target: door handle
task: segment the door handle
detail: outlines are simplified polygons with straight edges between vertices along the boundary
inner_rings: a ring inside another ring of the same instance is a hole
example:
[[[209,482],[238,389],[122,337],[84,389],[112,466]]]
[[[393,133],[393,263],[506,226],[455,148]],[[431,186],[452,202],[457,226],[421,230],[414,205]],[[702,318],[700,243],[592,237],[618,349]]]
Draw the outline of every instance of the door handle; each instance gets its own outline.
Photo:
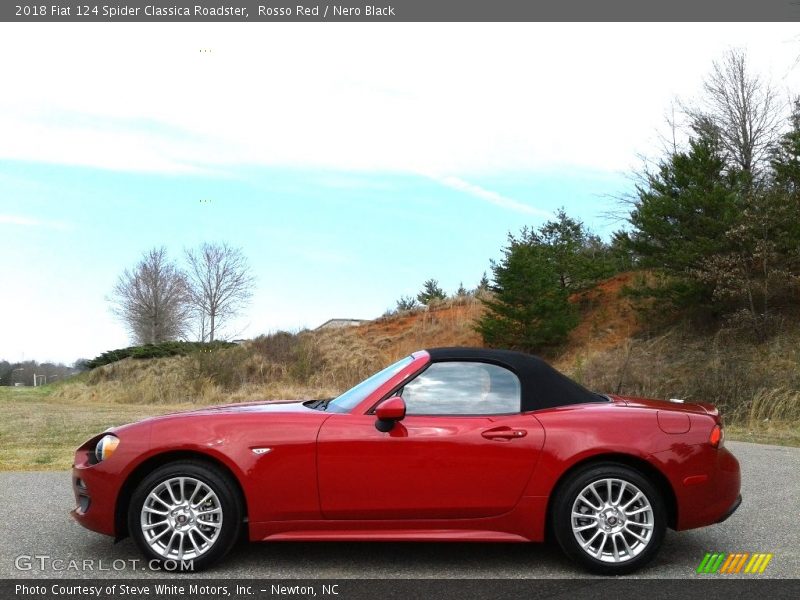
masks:
[[[522,429],[513,429],[506,427],[484,431],[482,432],[482,436],[487,439],[494,440],[510,440],[524,437],[527,435],[527,431]]]

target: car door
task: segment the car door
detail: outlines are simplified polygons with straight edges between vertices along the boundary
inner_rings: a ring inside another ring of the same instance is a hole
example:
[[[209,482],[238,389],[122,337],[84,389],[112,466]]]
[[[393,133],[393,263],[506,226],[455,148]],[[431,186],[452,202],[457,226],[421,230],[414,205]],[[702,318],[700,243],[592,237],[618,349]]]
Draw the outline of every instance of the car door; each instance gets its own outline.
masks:
[[[505,513],[517,504],[534,468],[544,441],[544,431],[533,414],[520,414],[520,382],[513,372],[497,365],[471,361],[435,362],[395,394],[404,397],[407,415],[388,432],[377,431],[374,414],[334,414],[322,425],[318,438],[318,474],[321,508],[325,519],[449,519],[486,517]]]

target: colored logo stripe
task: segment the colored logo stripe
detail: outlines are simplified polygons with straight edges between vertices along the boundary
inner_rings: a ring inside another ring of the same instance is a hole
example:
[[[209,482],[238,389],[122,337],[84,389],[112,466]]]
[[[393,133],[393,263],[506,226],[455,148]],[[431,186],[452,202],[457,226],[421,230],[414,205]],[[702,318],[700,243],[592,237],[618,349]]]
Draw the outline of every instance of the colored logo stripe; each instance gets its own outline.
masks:
[[[717,571],[725,558],[725,553],[706,553],[701,563],[697,569],[697,573],[712,573]]]
[[[772,553],[733,553],[729,554],[716,552],[714,553],[706,553],[703,559],[695,571],[699,574],[709,574],[713,573],[726,574],[734,574],[742,572],[752,574],[763,573],[773,557]]]
[[[725,573],[729,574],[734,573],[738,573],[744,564],[750,553],[737,553],[735,554],[731,554],[728,559],[720,570],[720,573]]]
[[[744,573],[763,573],[774,554],[754,554],[752,558],[745,569]]]

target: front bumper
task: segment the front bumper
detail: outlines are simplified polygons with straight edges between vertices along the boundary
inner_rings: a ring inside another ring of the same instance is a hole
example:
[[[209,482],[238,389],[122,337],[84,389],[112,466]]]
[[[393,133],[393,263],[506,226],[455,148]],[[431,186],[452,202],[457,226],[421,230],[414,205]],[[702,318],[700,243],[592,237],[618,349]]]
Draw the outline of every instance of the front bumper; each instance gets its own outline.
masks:
[[[73,469],[72,477],[73,489],[77,506],[69,513],[81,526],[96,532],[111,536],[115,536],[114,515],[113,510],[114,502],[108,498],[109,494],[100,485],[96,485],[97,481],[86,477],[86,474],[81,472],[77,469]]]
[[[75,460],[71,475],[72,487],[76,505],[70,514],[82,526],[96,532],[111,536],[115,536],[115,518],[114,509],[119,489],[119,477],[110,466],[105,463],[94,464],[89,457],[97,438],[92,438],[80,447],[75,454]]]

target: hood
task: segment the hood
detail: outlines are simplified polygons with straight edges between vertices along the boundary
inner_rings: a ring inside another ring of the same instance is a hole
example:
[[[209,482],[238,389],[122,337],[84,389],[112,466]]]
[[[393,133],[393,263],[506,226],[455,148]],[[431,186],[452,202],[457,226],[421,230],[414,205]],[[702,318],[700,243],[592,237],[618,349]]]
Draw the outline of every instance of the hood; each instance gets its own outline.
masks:
[[[184,418],[200,416],[228,415],[260,413],[318,413],[314,410],[303,405],[307,400],[282,401],[267,401],[247,402],[203,407],[159,415],[147,418],[136,423],[143,423],[169,419]]]
[[[293,401],[271,401],[236,403],[224,405],[210,406],[152,416],[130,423],[109,427],[102,433],[113,433],[117,435],[138,431],[142,429],[151,427],[155,422],[172,421],[196,417],[220,415],[244,415],[256,413],[273,413],[277,414],[296,413],[303,413],[324,415],[326,413],[303,406],[306,401]]]
[[[211,406],[173,413],[168,416],[183,415],[195,415],[202,414],[207,415],[225,413],[269,413],[304,412],[313,410],[303,405],[307,401],[291,400],[279,400],[277,401],[266,401],[248,402]]]

